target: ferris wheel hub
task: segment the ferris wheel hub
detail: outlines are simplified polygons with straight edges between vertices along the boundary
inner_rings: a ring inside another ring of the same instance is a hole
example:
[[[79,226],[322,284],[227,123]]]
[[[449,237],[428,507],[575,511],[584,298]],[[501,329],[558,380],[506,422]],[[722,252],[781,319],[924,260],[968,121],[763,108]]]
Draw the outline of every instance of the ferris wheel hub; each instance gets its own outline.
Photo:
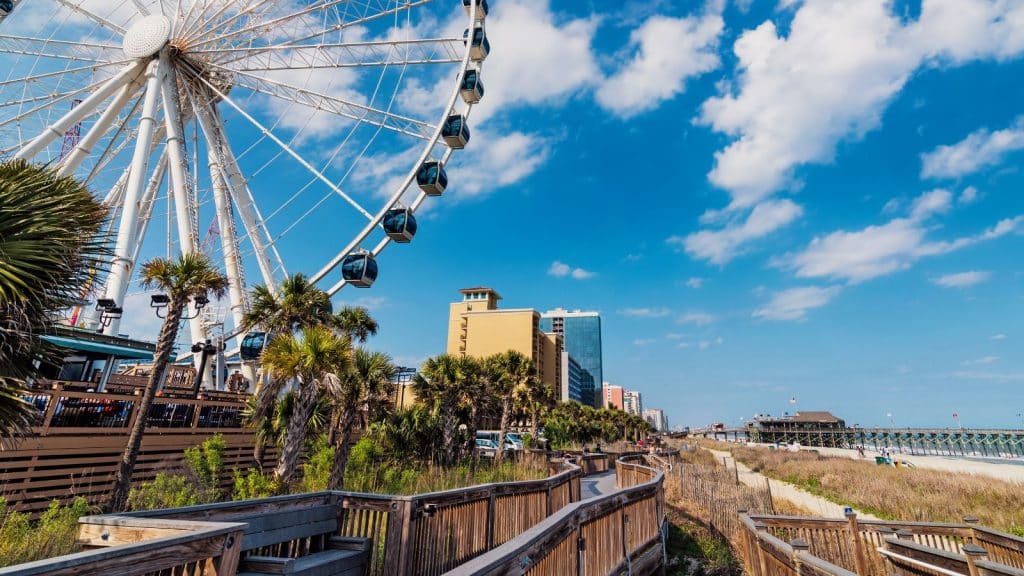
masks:
[[[170,41],[171,23],[166,17],[157,14],[144,17],[133,24],[125,34],[123,41],[123,51],[129,58],[145,58],[157,54]]]

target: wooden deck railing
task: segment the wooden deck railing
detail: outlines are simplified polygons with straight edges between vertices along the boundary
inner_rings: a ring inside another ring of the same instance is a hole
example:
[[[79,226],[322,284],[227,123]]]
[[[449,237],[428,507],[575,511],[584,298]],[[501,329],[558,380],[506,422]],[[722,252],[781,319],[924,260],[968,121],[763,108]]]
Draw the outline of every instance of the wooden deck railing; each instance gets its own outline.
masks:
[[[448,576],[496,576],[500,575],[561,576],[579,575],[602,576],[627,572],[638,576],[655,573],[664,564],[663,532],[664,512],[663,489],[663,472],[646,464],[642,456],[632,456],[616,460],[617,485],[623,488],[611,494],[571,504],[498,548],[450,571]]]
[[[778,543],[797,542],[806,547],[807,554],[845,572],[877,576],[893,574],[945,574],[940,569],[975,576],[986,573],[1024,575],[1024,539],[1012,535],[976,525],[973,521],[960,524],[858,520],[855,514],[848,514],[846,520],[788,516],[750,515],[740,513],[739,517],[744,528],[740,536],[742,552],[750,570],[759,569],[764,547],[773,549],[775,558],[780,556]],[[975,559],[981,568],[970,568]],[[780,573],[756,572],[756,576]]]

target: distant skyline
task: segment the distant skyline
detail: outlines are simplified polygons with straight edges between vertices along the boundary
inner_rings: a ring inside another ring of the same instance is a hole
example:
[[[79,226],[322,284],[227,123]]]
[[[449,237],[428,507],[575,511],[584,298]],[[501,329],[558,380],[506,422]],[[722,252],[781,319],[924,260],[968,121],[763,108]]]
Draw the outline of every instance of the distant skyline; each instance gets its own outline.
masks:
[[[487,96],[472,117],[473,139],[450,167],[451,189],[426,205],[415,241],[383,252],[378,282],[371,290],[345,289],[335,301],[370,307],[382,330],[369,344],[409,366],[444,351],[448,306],[465,286],[488,285],[504,295],[503,307],[594,309],[602,314],[604,380],[642,392],[645,407],[663,408],[671,425],[698,425],[795,410],[828,410],[853,424],[903,426],[954,426],[954,411],[964,426],[1021,427],[1024,410],[1024,260],[1021,256],[1024,225],[1024,3],[989,0],[785,0],[572,2],[493,0],[487,27],[493,50],[482,72]],[[290,271],[312,272],[318,263],[303,261],[302,244],[348,241],[351,231],[326,227],[288,238]],[[144,312],[124,329],[155,334],[155,320]]]

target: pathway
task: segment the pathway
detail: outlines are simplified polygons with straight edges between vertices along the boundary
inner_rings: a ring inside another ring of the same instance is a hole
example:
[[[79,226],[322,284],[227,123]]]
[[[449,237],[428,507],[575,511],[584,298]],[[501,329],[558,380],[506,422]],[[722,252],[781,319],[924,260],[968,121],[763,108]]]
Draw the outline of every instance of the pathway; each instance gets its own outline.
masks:
[[[581,478],[581,500],[585,500],[613,493],[617,490],[615,471],[608,471]]]
[[[753,471],[743,463],[735,461],[729,452],[714,450],[708,450],[720,460],[726,458],[737,467],[740,481],[749,486],[756,487],[763,487],[768,482],[773,498],[784,499],[807,510],[811,515],[816,516],[834,518],[844,518],[844,506],[839,505],[785,482],[767,477],[757,472]],[[876,520],[879,518],[857,510],[858,519]]]

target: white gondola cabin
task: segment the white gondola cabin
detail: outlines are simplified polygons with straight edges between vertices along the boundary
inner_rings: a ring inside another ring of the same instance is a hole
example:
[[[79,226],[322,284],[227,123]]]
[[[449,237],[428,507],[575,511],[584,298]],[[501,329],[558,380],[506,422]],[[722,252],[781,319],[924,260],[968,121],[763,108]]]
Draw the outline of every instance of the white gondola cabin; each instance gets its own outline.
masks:
[[[462,0],[467,16],[471,16],[472,7],[475,2],[476,6],[476,19],[481,22],[488,14],[489,9],[487,0]]]
[[[461,83],[460,92],[462,98],[468,104],[475,104],[480,102],[484,94],[484,87],[478,70],[471,69],[466,72]]]
[[[346,256],[342,264],[342,277],[348,283],[359,288],[366,288],[371,287],[378,275],[378,267],[373,255],[367,252],[360,252]]]
[[[394,208],[386,212],[382,222],[382,225],[387,235],[394,241],[398,243],[409,243],[415,235],[417,230],[417,221],[411,209],[405,208]]]
[[[416,179],[418,185],[427,196],[440,196],[444,191],[448,184],[448,178],[445,170],[442,164],[437,161],[428,161],[423,163],[417,173]]]
[[[483,26],[479,24],[473,27],[472,34],[470,56],[473,61],[480,62],[486,59],[490,51],[490,44],[488,40]],[[466,29],[464,33],[464,42],[470,39],[470,30]]]
[[[463,149],[470,139],[470,132],[465,117],[461,115],[456,114],[448,117],[443,126],[442,132],[442,136],[446,144],[453,149]]]

